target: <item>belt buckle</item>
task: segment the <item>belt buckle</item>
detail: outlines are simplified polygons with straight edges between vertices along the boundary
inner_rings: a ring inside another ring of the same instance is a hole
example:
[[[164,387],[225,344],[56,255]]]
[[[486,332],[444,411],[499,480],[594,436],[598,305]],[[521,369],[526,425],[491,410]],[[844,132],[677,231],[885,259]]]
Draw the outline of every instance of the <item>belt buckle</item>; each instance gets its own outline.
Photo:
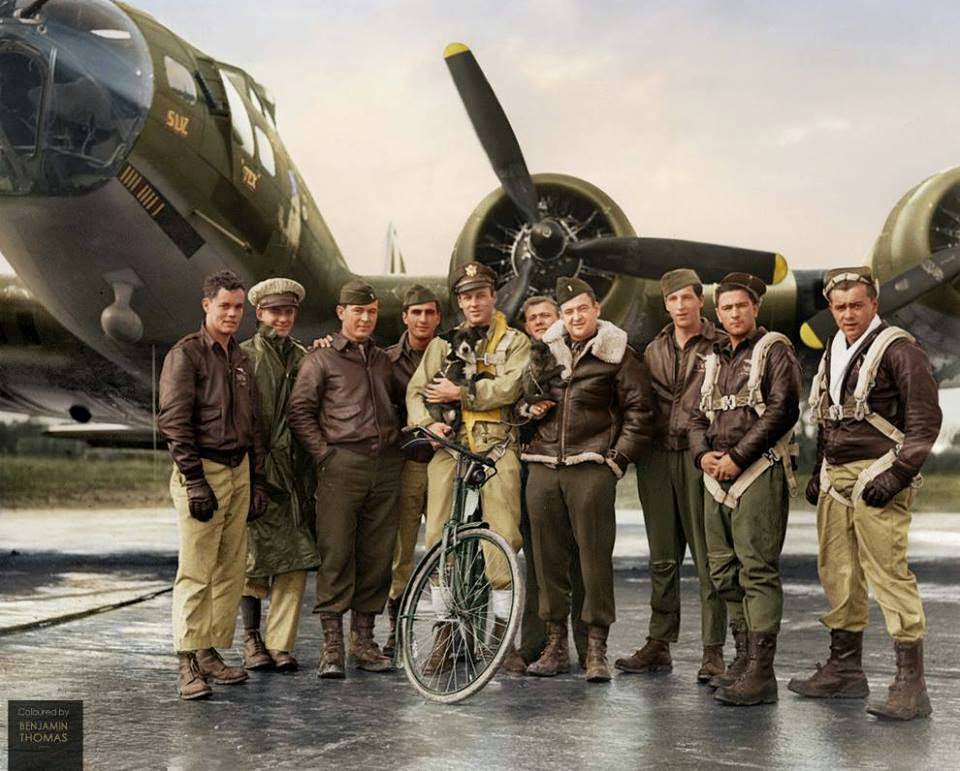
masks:
[[[721,396],[720,405],[721,410],[726,411],[732,410],[736,408],[736,396],[731,394]]]

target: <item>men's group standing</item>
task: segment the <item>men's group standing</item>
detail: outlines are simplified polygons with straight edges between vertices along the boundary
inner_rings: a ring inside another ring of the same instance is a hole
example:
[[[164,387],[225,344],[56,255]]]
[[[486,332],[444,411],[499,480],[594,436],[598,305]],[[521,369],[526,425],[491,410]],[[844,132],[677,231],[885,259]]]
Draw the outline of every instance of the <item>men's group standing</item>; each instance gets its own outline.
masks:
[[[502,671],[546,677],[570,671],[569,618],[587,682],[608,682],[607,639],[615,618],[613,555],[617,482],[634,463],[650,551],[650,618],[646,642],[632,654],[615,660],[615,669],[638,674],[671,670],[670,645],[680,638],[680,570],[689,547],[699,589],[703,657],[696,676],[723,704],[749,706],[778,700],[774,661],[784,611],[780,561],[795,478],[793,432],[801,413],[802,369],[789,338],[757,325],[766,285],[747,273],[728,273],[713,296],[720,328],[703,318],[704,288],[695,271],[682,268],[665,273],[660,286],[671,323],[638,355],[624,330],[600,318],[602,308],[591,285],[576,277],[558,278],[555,297],[532,297],[523,307],[524,335],[496,307],[496,274],[481,263],[467,263],[450,280],[464,322],[440,337],[441,301],[427,288],[413,285],[403,297],[404,336],[386,351],[373,344],[380,302],[372,286],[356,279],[341,287],[336,310],[341,330],[309,353],[291,337],[305,289],[287,278],[266,279],[246,294],[260,324],[254,337],[240,345],[233,339],[243,313],[244,287],[228,270],[212,276],[204,284],[204,324],[169,351],[161,374],[159,426],[175,462],[170,491],[179,515],[180,563],[174,588],[173,619],[182,699],[209,697],[210,683],[235,684],[247,679],[246,670],[296,670],[293,654],[308,570],[317,569],[315,606],[325,637],[317,675],[342,679],[347,663],[375,673],[391,670],[400,598],[409,579],[421,519],[426,519],[426,546],[438,541],[451,509],[455,458],[442,448],[399,449],[402,425],[422,426],[496,460],[496,473],[481,490],[483,517],[493,531],[527,556],[528,593],[519,646],[510,640]],[[821,619],[831,631],[831,658],[808,679],[791,679],[789,689],[803,696],[865,698],[869,689],[860,662],[869,586],[878,600],[894,642],[897,674],[886,700],[868,707],[877,716],[907,720],[931,714],[923,672],[924,616],[915,578],[907,566],[906,537],[919,472],[939,431],[941,415],[929,361],[911,336],[877,317],[877,285],[868,268],[843,268],[826,274],[823,291],[840,330],[824,354],[809,400],[818,424],[817,465],[805,495],[817,509],[820,578],[832,610]],[[478,376],[466,384],[452,382],[443,370],[457,336],[473,340]],[[506,565],[487,564],[495,623],[505,629],[511,601]],[[438,674],[455,666],[451,626],[437,623],[425,669]],[[238,607],[244,630],[243,668],[228,665],[217,650],[231,646]],[[384,651],[374,639],[374,619],[386,609],[390,623]],[[433,405],[457,407],[456,429],[438,419]],[[727,667],[722,653],[729,622],[735,657]],[[261,602],[269,597],[265,637],[261,636]],[[444,595],[432,592],[436,612],[444,617]],[[349,647],[345,645],[343,617],[350,611]]]

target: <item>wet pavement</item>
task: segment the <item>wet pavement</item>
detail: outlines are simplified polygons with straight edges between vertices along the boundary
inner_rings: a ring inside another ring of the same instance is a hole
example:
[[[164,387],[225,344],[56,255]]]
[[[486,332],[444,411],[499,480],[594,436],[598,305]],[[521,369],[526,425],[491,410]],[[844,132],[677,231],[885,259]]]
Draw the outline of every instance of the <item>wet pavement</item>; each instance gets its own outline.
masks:
[[[210,702],[182,703],[176,696],[176,663],[170,643],[170,594],[54,626],[10,633],[10,627],[50,613],[72,614],[168,586],[176,567],[168,528],[160,511],[90,513],[84,524],[43,553],[29,549],[38,528],[49,527],[55,514],[12,512],[0,513],[0,699],[83,699],[85,715],[85,755],[88,768],[314,768],[335,764],[343,768],[671,768],[733,766],[773,768],[957,768],[960,764],[960,564],[955,558],[960,516],[917,514],[911,534],[911,548],[928,619],[927,682],[934,709],[933,718],[905,724],[882,723],[864,714],[862,701],[822,702],[800,699],[785,689],[789,677],[810,672],[815,661],[826,658],[828,635],[816,618],[826,608],[816,576],[810,513],[794,514],[784,559],[785,615],[777,661],[781,701],[776,705],[746,709],[720,706],[694,678],[699,662],[696,585],[688,564],[682,585],[685,617],[681,642],[673,647],[674,672],[657,676],[619,675],[608,685],[585,684],[578,672],[548,680],[501,677],[463,705],[445,706],[424,702],[400,674],[350,673],[345,681],[319,681],[314,674],[321,635],[318,617],[304,613],[297,653],[304,668],[295,674],[255,673],[241,686],[217,686]],[[618,621],[611,630],[611,659],[643,643],[648,613],[649,580],[643,564],[646,546],[636,513],[621,512],[617,582]],[[893,673],[893,652],[875,606],[866,636],[865,666],[875,698],[884,694]],[[0,769],[6,762],[6,706],[0,708]],[[157,541],[143,540],[148,529],[158,527]],[[104,532],[102,516],[116,527]],[[313,604],[310,588],[304,606]]]

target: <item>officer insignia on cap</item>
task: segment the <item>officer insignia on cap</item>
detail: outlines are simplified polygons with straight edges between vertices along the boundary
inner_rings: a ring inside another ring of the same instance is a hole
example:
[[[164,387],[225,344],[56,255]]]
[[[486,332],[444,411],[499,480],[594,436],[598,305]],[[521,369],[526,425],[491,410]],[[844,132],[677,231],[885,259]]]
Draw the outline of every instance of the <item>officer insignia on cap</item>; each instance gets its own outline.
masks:
[[[465,275],[469,277],[475,277],[477,274],[477,268],[475,264],[468,264],[465,268]]]

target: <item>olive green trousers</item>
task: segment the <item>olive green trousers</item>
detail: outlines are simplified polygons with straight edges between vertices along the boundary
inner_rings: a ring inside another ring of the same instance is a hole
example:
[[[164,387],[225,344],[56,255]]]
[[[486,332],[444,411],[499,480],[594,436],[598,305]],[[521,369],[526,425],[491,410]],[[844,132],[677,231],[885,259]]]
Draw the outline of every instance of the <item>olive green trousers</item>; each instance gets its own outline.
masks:
[[[720,597],[726,601],[728,617],[732,620],[744,619],[750,632],[778,632],[782,616],[783,596],[779,562],[787,527],[789,497],[783,467],[778,463],[766,470],[743,494],[734,508],[721,505],[705,490],[705,532],[711,576]],[[726,482],[721,485],[727,490],[733,482]]]
[[[342,613],[348,610],[376,614],[382,612],[389,592],[392,560],[397,532],[397,519],[394,507],[398,489],[402,458],[399,452],[390,450],[375,458],[340,448],[324,465],[318,475],[316,519],[317,544],[321,562],[317,571],[315,612]]]
[[[696,569],[699,588],[702,642],[703,646],[723,644],[726,632],[726,608],[710,576],[704,521],[704,490],[701,472],[695,467],[689,451],[668,451],[652,450],[643,454],[636,464],[638,489],[650,553],[649,566],[651,585],[649,638],[666,642],[678,642],[681,612],[680,569],[688,547]]]
[[[389,595],[390,599],[397,599],[401,596],[413,570],[413,560],[421,523],[426,513],[428,477],[428,464],[406,459],[403,464],[400,474],[399,489],[396,505],[398,522],[398,531],[392,566],[392,580]]]

